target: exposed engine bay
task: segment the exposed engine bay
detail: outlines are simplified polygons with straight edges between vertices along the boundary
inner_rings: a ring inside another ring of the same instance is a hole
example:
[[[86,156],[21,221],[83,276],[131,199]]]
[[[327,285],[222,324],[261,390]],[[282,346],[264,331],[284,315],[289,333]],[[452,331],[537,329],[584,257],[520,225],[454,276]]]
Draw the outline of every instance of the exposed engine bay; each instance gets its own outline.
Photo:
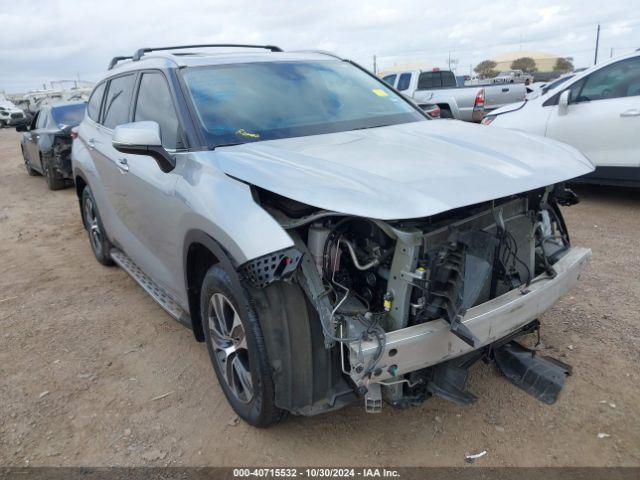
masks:
[[[549,374],[549,365],[539,358],[530,362],[513,340],[518,335],[539,331],[538,318],[522,318],[521,324],[509,326],[508,335],[499,336],[494,325],[482,338],[466,319],[470,313],[511,297],[514,305],[533,291],[536,283],[557,276],[554,266],[570,249],[570,240],[559,206],[577,204],[578,198],[562,184],[463,208],[422,219],[384,221],[354,217],[316,209],[262,190],[255,196],[292,236],[296,247],[273,257],[269,270],[252,264],[247,271],[252,282],[264,287],[272,281],[285,279],[300,285],[317,312],[324,336],[324,348],[339,351],[342,372],[358,395],[364,396],[367,412],[380,411],[383,398],[395,406],[403,407],[420,402],[435,394],[466,405],[476,398],[464,389],[468,366],[482,358],[496,361],[501,371],[514,382],[547,403],[555,401],[570,367],[555,361],[556,370]],[[441,355],[424,345],[429,336],[444,338]],[[537,387],[532,387],[522,372],[532,368],[537,375]]]

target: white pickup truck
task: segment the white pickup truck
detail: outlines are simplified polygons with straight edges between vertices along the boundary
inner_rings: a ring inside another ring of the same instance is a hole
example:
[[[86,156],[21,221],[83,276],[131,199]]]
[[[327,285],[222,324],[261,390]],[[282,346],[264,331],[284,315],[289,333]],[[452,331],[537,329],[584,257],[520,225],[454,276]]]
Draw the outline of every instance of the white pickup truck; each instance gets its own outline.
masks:
[[[535,81],[533,75],[528,74],[520,70],[508,70],[499,73],[496,77],[492,79],[492,82],[498,84],[507,84],[522,83],[526,85],[529,85]]]
[[[388,73],[382,79],[401,93],[409,97],[421,107],[436,105],[441,109],[440,118],[453,118],[467,121],[480,122],[485,114],[495,109],[511,103],[523,101],[527,92],[524,84],[458,86],[454,73],[446,70],[433,69],[429,71],[417,70]]]

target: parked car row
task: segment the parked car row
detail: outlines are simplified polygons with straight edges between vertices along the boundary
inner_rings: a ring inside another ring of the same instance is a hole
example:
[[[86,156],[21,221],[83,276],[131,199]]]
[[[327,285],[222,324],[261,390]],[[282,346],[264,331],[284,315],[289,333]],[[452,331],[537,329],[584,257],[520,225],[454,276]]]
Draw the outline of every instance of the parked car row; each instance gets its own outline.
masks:
[[[71,163],[72,129],[78,125],[84,117],[86,102],[67,102],[57,104],[45,105],[37,111],[30,123],[22,123],[16,127],[17,131],[24,132],[21,139],[21,150],[27,172],[30,176],[41,175],[45,177],[49,189],[54,190],[61,189],[72,184],[73,180]]]
[[[23,111],[10,104],[6,103],[4,104],[0,104],[0,128],[10,126],[14,126],[22,124],[26,122],[27,118]]]

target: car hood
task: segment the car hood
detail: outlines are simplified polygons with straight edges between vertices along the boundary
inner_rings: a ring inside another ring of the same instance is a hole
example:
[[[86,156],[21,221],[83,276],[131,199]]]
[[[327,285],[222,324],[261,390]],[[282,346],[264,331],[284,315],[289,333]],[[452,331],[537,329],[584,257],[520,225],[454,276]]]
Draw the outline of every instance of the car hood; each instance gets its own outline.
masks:
[[[520,193],[580,176],[593,171],[593,165],[574,148],[542,137],[451,120],[435,120],[329,134],[265,141],[218,148],[212,153],[220,169],[230,176],[300,202],[323,209],[376,219],[403,219],[425,217],[461,207]]]

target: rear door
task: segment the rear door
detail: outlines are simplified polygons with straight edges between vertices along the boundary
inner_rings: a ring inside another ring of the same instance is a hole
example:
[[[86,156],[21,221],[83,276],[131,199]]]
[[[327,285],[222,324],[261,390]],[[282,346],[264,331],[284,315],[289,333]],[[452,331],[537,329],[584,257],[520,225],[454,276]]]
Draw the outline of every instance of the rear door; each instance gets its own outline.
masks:
[[[41,135],[46,125],[49,113],[47,107],[43,107],[38,112],[34,127],[29,132],[28,140],[26,143],[26,147],[31,165],[36,167],[36,169],[42,172],[42,168],[38,144]]]
[[[87,141],[92,151],[95,166],[100,179],[101,198],[96,198],[106,230],[113,241],[128,252],[132,245],[129,234],[125,226],[123,216],[126,199],[122,194],[122,178],[125,173],[121,167],[119,160],[128,156],[117,151],[112,145],[113,131],[116,126],[129,122],[131,113],[131,102],[136,79],[136,73],[128,73],[110,79],[106,87],[99,123],[94,123],[93,130]]]
[[[599,167],[640,167],[640,57],[634,57],[617,62],[602,68],[569,86],[570,102],[565,115],[558,115],[557,94],[547,125],[546,136],[567,143],[579,149]]]

